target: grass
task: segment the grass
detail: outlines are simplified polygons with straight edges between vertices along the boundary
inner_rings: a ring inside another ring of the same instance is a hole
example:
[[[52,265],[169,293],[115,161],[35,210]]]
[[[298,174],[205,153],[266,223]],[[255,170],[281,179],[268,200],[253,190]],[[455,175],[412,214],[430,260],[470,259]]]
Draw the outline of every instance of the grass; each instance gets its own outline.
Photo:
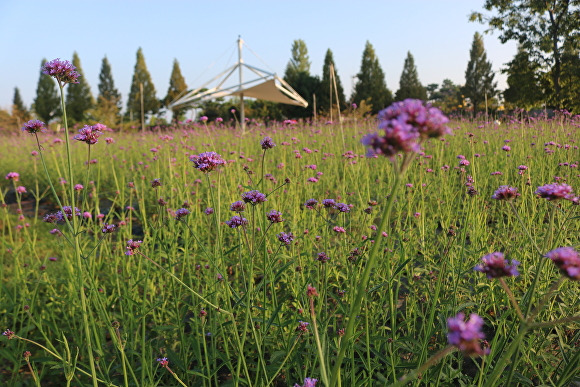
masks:
[[[43,386],[62,385],[64,379],[75,385],[90,385],[97,376],[100,385],[131,386],[295,385],[308,377],[329,381],[340,348],[345,352],[338,380],[344,386],[394,384],[406,374],[410,385],[501,385],[498,375],[514,384],[562,386],[579,379],[578,281],[559,281],[556,293],[544,298],[561,273],[541,255],[559,246],[578,247],[578,207],[567,201],[546,201],[535,196],[536,187],[556,181],[579,188],[578,118],[560,117],[534,121],[507,120],[500,125],[457,119],[451,122],[453,135],[427,142],[411,163],[386,223],[386,237],[373,235],[397,174],[387,158],[366,158],[359,138],[376,128],[374,120],[348,120],[343,124],[250,125],[245,132],[218,125],[185,124],[163,132],[105,133],[97,144],[71,143],[72,182],[68,174],[63,132],[38,135],[48,170],[63,205],[71,202],[71,183],[85,186],[74,193],[76,206],[91,217],[79,217],[78,231],[71,233],[64,224],[42,223],[42,217],[59,209],[41,165],[34,137],[15,132],[1,140],[2,173],[19,172],[19,182],[5,180],[0,187],[1,274],[2,286],[0,325],[21,339],[3,341],[0,354],[4,359],[0,383],[13,386],[31,385],[37,378]],[[432,358],[447,348],[447,319],[461,312],[483,316],[489,355],[471,359],[456,351]],[[500,283],[472,270],[482,256],[497,251],[521,262],[519,276],[505,280],[526,317],[541,303],[536,320],[522,322]],[[267,194],[267,202],[246,208],[247,228],[229,228],[224,222],[233,216],[229,205],[253,188]],[[357,316],[348,315],[359,288],[372,242],[382,243]],[[215,150],[229,163],[207,175],[193,168],[189,156]],[[515,185],[522,195],[511,205],[490,198],[499,185]],[[319,202],[330,198],[353,206],[348,214],[325,208]],[[135,255],[124,255],[128,239],[144,241]],[[283,223],[269,224],[264,217],[271,210],[282,211]],[[264,136],[272,137],[277,146],[264,152],[259,145]],[[277,234],[292,232],[295,240],[288,246],[280,244]],[[342,336],[350,318],[355,318],[352,340]],[[90,339],[96,372],[91,371],[86,335]],[[191,213],[177,221],[173,211],[186,207]],[[101,233],[104,223],[118,225],[114,234]],[[473,177],[474,196],[467,195],[467,175]],[[79,241],[81,268],[75,260],[74,239]],[[432,366],[421,370],[421,379],[411,372],[427,362]],[[309,210],[303,204],[313,197],[320,204]],[[470,164],[460,169],[458,155],[464,155]],[[315,259],[323,251],[330,258],[325,264]],[[86,298],[86,311],[81,305],[79,282]],[[308,285],[317,289],[318,297],[307,296]],[[26,186],[27,193],[16,194],[18,185]],[[29,368],[23,351],[31,351]],[[155,178],[162,182],[156,189],[150,185]],[[203,213],[208,206],[215,210],[210,216]],[[518,175],[518,165],[530,168]],[[113,137],[115,142],[107,145],[104,137]],[[510,152],[501,150],[509,139]],[[346,233],[337,233],[333,227],[343,227]]]

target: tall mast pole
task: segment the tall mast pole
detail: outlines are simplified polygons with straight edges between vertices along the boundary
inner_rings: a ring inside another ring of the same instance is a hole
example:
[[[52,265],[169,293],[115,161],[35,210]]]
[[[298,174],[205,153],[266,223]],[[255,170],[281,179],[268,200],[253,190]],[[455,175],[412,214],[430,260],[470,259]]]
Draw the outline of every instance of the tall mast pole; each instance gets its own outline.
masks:
[[[238,54],[239,82],[239,86],[240,90],[242,89],[243,79],[243,67],[242,48],[243,42],[240,35],[238,38]],[[241,129],[244,130],[245,128],[245,116],[244,97],[243,93],[240,93],[240,121]]]

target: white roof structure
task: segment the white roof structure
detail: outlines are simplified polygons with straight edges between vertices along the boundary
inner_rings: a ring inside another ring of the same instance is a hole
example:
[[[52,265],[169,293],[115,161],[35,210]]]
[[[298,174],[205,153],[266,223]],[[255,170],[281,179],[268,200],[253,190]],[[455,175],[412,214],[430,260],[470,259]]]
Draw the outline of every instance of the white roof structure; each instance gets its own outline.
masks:
[[[238,38],[238,59],[237,63],[227,69],[198,88],[187,92],[172,102],[169,106],[169,108],[184,106],[193,106],[200,102],[212,99],[229,96],[236,96],[240,98],[241,103],[240,110],[242,124],[244,121],[244,98],[246,97],[293,105],[307,107],[308,103],[286,82],[275,74],[244,63],[242,56],[242,48],[243,42],[241,38]],[[236,73],[236,69],[239,76],[239,80],[237,84],[228,87],[227,81]],[[243,76],[243,70],[247,70],[252,74],[257,78],[248,81],[244,81]],[[213,87],[209,85],[216,83]]]

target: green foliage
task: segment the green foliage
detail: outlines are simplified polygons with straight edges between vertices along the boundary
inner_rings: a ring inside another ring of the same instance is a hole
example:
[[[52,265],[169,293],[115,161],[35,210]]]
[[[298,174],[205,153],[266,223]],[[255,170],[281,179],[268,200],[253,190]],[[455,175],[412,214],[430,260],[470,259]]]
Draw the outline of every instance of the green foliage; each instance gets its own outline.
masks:
[[[409,51],[407,57],[405,60],[403,69],[400,80],[399,89],[396,93],[395,98],[396,101],[401,101],[408,98],[427,100],[427,91],[425,87],[423,87],[419,80],[417,68],[416,68],[412,54]]]
[[[447,113],[451,113],[464,108],[463,103],[463,97],[461,93],[461,86],[454,84],[450,79],[445,79],[442,83],[441,87],[437,89],[438,85],[434,84],[428,85],[431,89],[429,97],[429,101],[436,107]]]
[[[482,36],[477,31],[474,36],[470,53],[470,57],[465,74],[465,84],[462,89],[464,96],[470,99],[473,107],[473,112],[476,113],[485,107],[485,100],[487,97],[488,103],[495,96],[497,92],[496,88],[497,84],[494,80],[495,74],[493,71],[491,62],[487,60],[487,56],[484,47]]]
[[[78,79],[78,83],[73,83],[66,85],[66,95],[67,117],[70,124],[85,122],[88,118],[88,112],[94,107],[95,103],[88,83],[82,69],[80,59],[77,53],[73,53],[72,63],[76,68],[76,70],[80,75]]]
[[[561,96],[562,106],[574,114],[580,114],[580,47],[575,48],[566,45],[562,57],[562,65],[560,82],[562,90],[561,91]]]
[[[129,116],[138,117],[141,122],[141,98],[140,85],[142,85],[143,93],[143,108],[145,115],[155,114],[159,111],[160,105],[159,101],[156,96],[156,91],[150,74],[146,65],[144,56],[141,48],[139,48],[136,55],[136,62],[129,95],[126,114]],[[146,116],[144,121],[147,121]]]
[[[97,101],[97,107],[94,113],[96,120],[110,127],[115,127],[119,124],[120,118],[120,112],[122,107],[121,96],[115,86],[111,66],[106,56],[103,58],[99,78],[99,86],[98,84],[99,93]]]
[[[38,118],[48,124],[52,119],[61,116],[60,99],[55,81],[49,76],[42,73],[42,66],[46,63],[46,59],[41,60],[41,69],[36,91],[36,96],[34,101],[33,108]]]
[[[380,65],[374,49],[370,42],[367,41],[363,52],[360,70],[357,76],[357,82],[355,86],[351,100],[358,105],[364,100],[368,100],[372,106],[372,110],[375,114],[382,109],[390,105],[393,101],[393,97],[391,92],[387,87],[384,73]]]
[[[539,70],[539,64],[530,60],[530,56],[527,50],[520,44],[517,53],[513,60],[507,64],[508,67],[501,71],[507,74],[507,82],[508,86],[503,95],[508,108],[517,107],[528,110],[541,105],[544,98],[541,86],[541,79],[542,75]]]
[[[173,66],[170,78],[169,86],[166,97],[164,99],[164,105],[167,106],[178,97],[182,95],[187,89],[187,85],[183,76],[181,72],[179,64],[176,58],[174,60]],[[175,107],[172,111],[174,121],[179,121],[184,114],[187,109],[181,108],[181,109]]]
[[[12,115],[19,123],[23,123],[30,120],[30,112],[26,107],[21,97],[19,89],[15,86],[14,92],[12,108]],[[20,124],[17,125],[20,126]]]
[[[305,73],[309,74],[311,64],[309,60],[308,51],[306,44],[303,40],[299,39],[293,42],[291,50],[291,58],[286,68],[284,79],[288,82],[293,82],[297,76],[301,73]]]
[[[578,48],[580,44],[580,0],[558,0],[548,1],[526,0],[486,0],[483,7],[488,11],[492,11],[492,15],[484,15],[475,11],[471,16],[471,20],[487,23],[491,30],[496,30],[500,33],[499,38],[502,43],[512,40],[519,42],[530,54],[533,61],[542,65],[544,69],[551,79],[548,85],[552,89],[547,93],[552,96],[553,106],[559,108],[563,107],[565,97],[562,93],[562,72],[566,59],[564,53],[566,47]]]
[[[334,60],[332,51],[328,49],[325,56],[322,72],[322,78],[320,86],[320,90],[317,94],[317,110],[320,112],[328,112],[331,107],[329,102],[332,100],[334,109],[338,108],[342,110],[346,107],[346,101],[343,88]],[[331,65],[334,69],[334,73],[336,81],[336,85],[337,93],[335,91],[333,82],[331,78]],[[338,96],[338,104],[337,102],[336,93]]]

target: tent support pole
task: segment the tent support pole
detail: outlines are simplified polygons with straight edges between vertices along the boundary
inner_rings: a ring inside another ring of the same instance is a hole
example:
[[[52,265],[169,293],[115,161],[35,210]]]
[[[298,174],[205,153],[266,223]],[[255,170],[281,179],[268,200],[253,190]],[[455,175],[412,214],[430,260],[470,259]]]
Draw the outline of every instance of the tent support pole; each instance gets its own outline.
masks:
[[[243,65],[242,50],[242,46],[243,42],[240,36],[238,38],[238,56],[239,78],[240,90],[242,89],[243,79]],[[242,92],[240,95],[240,124],[242,131],[245,129],[245,115],[244,96]]]

